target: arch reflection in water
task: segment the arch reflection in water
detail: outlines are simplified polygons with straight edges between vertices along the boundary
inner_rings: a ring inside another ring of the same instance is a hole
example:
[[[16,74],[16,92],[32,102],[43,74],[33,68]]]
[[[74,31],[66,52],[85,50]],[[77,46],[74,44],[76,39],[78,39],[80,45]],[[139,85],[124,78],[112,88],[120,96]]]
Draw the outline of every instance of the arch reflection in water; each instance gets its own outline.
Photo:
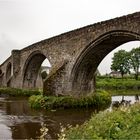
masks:
[[[42,125],[41,126],[42,123],[46,124],[46,125],[49,130],[48,135],[48,139],[52,139],[57,138],[57,135],[60,131],[60,122],[63,126],[67,126],[67,124],[69,124],[74,126],[77,124],[82,124],[85,120],[89,119],[93,110],[86,110],[88,109],[82,110],[72,110],[74,109],[64,110],[62,109],[54,111],[55,110],[51,111],[40,110],[36,111],[37,110],[33,110],[28,106],[28,102],[27,99],[13,98],[1,98],[0,103],[0,111],[1,121],[0,121],[4,126],[4,132],[1,137],[11,139],[28,139],[32,138],[34,139],[40,136],[40,129]]]

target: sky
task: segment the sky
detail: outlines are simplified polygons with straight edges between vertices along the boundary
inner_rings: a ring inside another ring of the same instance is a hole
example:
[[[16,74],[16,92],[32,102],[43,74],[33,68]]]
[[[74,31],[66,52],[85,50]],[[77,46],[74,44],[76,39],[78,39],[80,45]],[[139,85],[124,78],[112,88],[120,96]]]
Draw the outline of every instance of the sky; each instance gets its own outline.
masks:
[[[21,49],[41,40],[46,39],[65,32],[91,24],[98,22],[125,15],[140,11],[140,0],[0,0],[0,64],[7,58],[11,55],[11,50],[16,49]],[[110,68],[111,60],[113,53],[107,56],[100,65],[99,70],[102,73],[110,73]],[[132,46],[136,47],[140,46],[140,42],[135,42],[133,43],[128,43],[123,46],[126,50],[130,50]]]

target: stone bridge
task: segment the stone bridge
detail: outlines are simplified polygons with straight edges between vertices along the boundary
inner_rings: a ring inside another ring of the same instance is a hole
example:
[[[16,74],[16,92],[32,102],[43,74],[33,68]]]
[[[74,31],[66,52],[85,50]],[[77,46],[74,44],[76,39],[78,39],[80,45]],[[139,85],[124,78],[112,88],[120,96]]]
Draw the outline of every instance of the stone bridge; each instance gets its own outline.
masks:
[[[62,94],[66,95],[69,94],[73,95],[86,94],[95,90],[95,84],[94,75],[97,68],[100,63],[106,55],[119,46],[124,43],[131,41],[140,40],[140,11],[129,15],[116,18],[91,25],[68,32],[36,43],[20,50],[13,50],[10,57],[2,64],[0,66],[0,86],[19,88],[32,89],[37,88],[36,80],[38,75],[38,72],[43,61],[47,58],[50,62],[52,68],[49,74],[45,80],[43,87],[44,91],[44,94],[51,94],[55,95]]]

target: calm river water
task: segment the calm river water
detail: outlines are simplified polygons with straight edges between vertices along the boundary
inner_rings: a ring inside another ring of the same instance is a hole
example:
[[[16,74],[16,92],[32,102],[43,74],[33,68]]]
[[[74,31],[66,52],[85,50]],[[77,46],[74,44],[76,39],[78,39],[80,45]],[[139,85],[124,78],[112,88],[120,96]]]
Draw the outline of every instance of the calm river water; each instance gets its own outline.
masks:
[[[62,109],[49,111],[37,110],[37,111],[30,108],[28,104],[27,98],[8,98],[0,97],[0,139],[23,139],[36,138],[41,135],[40,134],[40,130],[42,123],[46,124],[46,125],[49,130],[48,135],[48,139],[52,139],[57,138],[57,134],[58,134],[60,129],[60,125],[65,126],[68,124],[75,126],[77,124],[82,124],[84,121],[89,119],[91,115],[94,111],[94,109],[88,109],[90,110],[84,109],[72,109],[60,110]],[[125,101],[126,100],[131,100],[131,104],[135,102],[135,97],[133,96],[124,96]],[[112,96],[112,101],[120,101],[122,100],[122,96],[114,96],[113,98]]]

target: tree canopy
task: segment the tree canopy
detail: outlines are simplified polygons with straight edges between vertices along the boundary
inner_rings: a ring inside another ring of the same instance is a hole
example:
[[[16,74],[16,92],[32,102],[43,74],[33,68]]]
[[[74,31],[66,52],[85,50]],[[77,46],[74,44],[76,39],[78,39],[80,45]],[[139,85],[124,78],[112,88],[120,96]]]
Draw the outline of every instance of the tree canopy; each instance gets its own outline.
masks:
[[[111,70],[117,71],[121,73],[122,79],[125,73],[126,74],[130,72],[130,65],[129,60],[130,56],[128,52],[124,50],[119,50],[118,52],[114,53],[114,58],[113,56],[112,61]]]
[[[131,67],[135,73],[135,79],[138,80],[138,77],[140,65],[140,47],[138,48],[133,48],[130,52],[130,63]]]
[[[114,55],[112,59],[112,61],[111,70],[116,71],[121,73],[123,79],[124,74],[130,73],[131,70],[133,70],[135,74],[135,79],[138,80],[139,71],[140,67],[140,47],[136,48],[134,48],[129,52],[128,52],[124,50],[119,50],[118,52],[114,53]]]

